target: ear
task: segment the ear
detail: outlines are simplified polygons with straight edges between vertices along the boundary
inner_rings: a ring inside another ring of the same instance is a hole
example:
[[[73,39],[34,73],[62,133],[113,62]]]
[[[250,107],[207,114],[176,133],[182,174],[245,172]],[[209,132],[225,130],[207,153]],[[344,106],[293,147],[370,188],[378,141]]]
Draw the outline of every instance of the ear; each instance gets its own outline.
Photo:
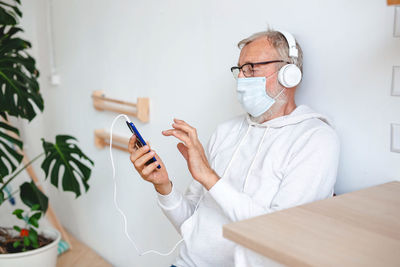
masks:
[[[178,149],[182,155],[185,159],[187,162],[188,158],[188,148],[182,143],[178,143],[177,146]]]

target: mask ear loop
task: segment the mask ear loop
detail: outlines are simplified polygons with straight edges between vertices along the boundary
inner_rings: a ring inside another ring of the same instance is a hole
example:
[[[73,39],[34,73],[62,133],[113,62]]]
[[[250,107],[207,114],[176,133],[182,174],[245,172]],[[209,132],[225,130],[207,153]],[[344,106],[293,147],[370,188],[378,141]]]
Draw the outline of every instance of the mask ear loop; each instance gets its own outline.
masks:
[[[281,88],[284,88],[279,92],[277,96],[273,97],[274,100],[278,99],[281,94],[283,93],[286,88],[285,87],[281,85],[279,81],[278,82],[278,78],[276,78],[276,82],[278,86],[279,85],[283,87]],[[280,69],[267,76],[265,76],[266,80],[274,75],[274,74],[279,73],[279,72],[281,68],[278,68]],[[268,96],[268,93],[267,94]]]
[[[112,151],[112,139],[113,133],[112,135],[114,125],[117,120],[122,117],[124,117],[127,122],[130,122],[129,118],[124,114],[119,114],[119,115],[115,117],[111,125],[110,130],[110,142],[109,149],[110,159],[112,167],[112,175],[114,186],[114,192],[113,194],[114,204],[119,213],[122,215],[124,223],[124,232],[129,241],[130,241],[139,255],[140,256],[142,256],[147,254],[152,253],[162,256],[167,256],[174,252],[178,245],[184,240],[183,238],[175,244],[175,245],[170,251],[165,253],[159,252],[155,250],[150,250],[142,252],[139,250],[134,241],[130,236],[128,232],[127,225],[127,218],[126,216],[119,206],[117,200],[117,184],[115,174],[115,168]]]
[[[278,68],[280,69],[267,76],[264,77],[267,79],[271,77],[277,73],[279,73],[279,72],[281,68]]]
[[[277,96],[274,97],[274,100],[277,100],[281,94],[285,91],[286,88],[284,86],[283,89],[279,92]]]

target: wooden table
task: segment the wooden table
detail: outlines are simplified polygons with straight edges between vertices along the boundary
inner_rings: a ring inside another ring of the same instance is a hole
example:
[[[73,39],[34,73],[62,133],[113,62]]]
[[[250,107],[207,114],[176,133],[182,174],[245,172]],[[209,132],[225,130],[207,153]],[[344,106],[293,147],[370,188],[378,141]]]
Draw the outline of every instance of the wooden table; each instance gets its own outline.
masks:
[[[390,182],[385,184],[341,195],[331,198],[264,215],[247,220],[229,224],[223,227],[223,236],[276,262],[290,266],[400,266],[400,182]]]

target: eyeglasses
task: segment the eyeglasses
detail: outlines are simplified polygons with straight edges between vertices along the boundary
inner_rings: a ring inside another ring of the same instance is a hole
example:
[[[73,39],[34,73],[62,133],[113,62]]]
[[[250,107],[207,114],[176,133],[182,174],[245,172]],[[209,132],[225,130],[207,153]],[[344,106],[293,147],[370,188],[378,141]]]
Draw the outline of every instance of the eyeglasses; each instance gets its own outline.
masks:
[[[251,63],[246,63],[239,67],[237,66],[231,67],[231,71],[235,79],[239,79],[238,78],[240,71],[242,71],[244,76],[247,77],[253,77],[254,73],[254,66],[257,65],[263,65],[273,63],[281,62],[285,62],[289,64],[289,62],[282,60],[272,60],[274,61],[270,61]]]

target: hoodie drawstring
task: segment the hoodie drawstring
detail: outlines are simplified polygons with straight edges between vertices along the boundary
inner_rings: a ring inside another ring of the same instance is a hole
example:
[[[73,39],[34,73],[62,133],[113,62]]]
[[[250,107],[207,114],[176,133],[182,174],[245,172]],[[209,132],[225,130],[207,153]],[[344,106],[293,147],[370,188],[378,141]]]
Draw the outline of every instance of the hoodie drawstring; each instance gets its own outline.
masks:
[[[245,189],[247,183],[247,180],[250,174],[251,169],[252,169],[258,155],[260,151],[264,140],[267,132],[268,131],[268,127],[267,127],[264,132],[263,136],[259,144],[257,151],[251,164],[247,173],[245,180],[244,179],[243,190],[242,190],[244,193]]]
[[[247,136],[250,130],[250,127],[252,126],[249,125],[245,134],[239,143],[234,152],[231,159],[228,164],[228,165],[223,174],[221,178],[224,177],[231,165],[241,145]]]

